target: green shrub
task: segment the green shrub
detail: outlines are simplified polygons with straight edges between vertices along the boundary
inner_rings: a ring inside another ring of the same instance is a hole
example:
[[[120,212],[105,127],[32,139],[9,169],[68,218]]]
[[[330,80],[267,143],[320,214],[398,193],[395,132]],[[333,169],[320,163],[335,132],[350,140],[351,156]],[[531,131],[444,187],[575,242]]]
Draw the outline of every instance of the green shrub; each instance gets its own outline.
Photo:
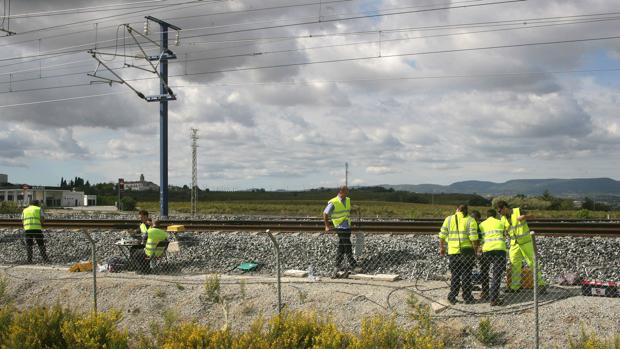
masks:
[[[57,305],[49,308],[39,306],[20,311],[12,306],[6,306],[0,309],[0,344],[3,349],[68,348],[81,348],[85,349],[98,348],[128,348],[128,336],[126,332],[117,329],[120,318],[120,313],[116,312],[101,313],[84,317],[79,316],[72,312]]]
[[[8,300],[7,290],[8,284],[7,280],[4,276],[0,276],[0,305],[1,305],[5,304]]]
[[[429,305],[420,302],[412,291],[407,298],[407,303],[410,309],[409,317],[413,321],[413,325],[411,327],[405,334],[405,339],[406,347],[419,348],[443,348],[446,344],[447,333],[438,329],[432,317],[431,309]]]
[[[232,336],[228,330],[218,331],[211,330],[208,326],[192,322],[190,323],[185,323],[165,329],[157,338],[157,344],[156,348],[167,349],[198,348],[230,348],[232,343]]]
[[[577,218],[582,219],[587,219],[591,218],[591,211],[590,211],[586,209],[582,209],[578,211],[577,210],[576,216]]]
[[[403,330],[397,325],[394,317],[388,317],[377,315],[370,318],[362,320],[362,326],[360,336],[354,338],[350,347],[356,349],[392,348],[400,348],[404,345],[403,336]]]
[[[136,207],[136,200],[132,197],[128,196],[121,198],[121,209],[125,211],[134,211]]]
[[[332,322],[325,318],[321,318],[314,313],[288,312],[284,312],[268,321],[265,337],[270,346],[276,348],[310,348],[314,347],[321,348],[342,348],[346,347],[350,337],[338,330]]]
[[[486,346],[491,346],[502,345],[506,344],[506,340],[503,332],[500,332],[493,328],[491,321],[487,318],[483,318],[485,319],[481,319],[477,328],[473,333],[475,338],[480,342]]]
[[[15,313],[12,317],[11,322],[3,336],[3,349],[27,349],[50,348],[64,348],[68,346],[62,335],[61,328],[64,321],[72,321],[74,317],[72,313],[63,309],[58,305],[49,309],[44,307],[36,307],[20,312]]]
[[[108,312],[93,314],[83,318],[77,318],[69,320],[63,322],[61,329],[62,335],[66,343],[69,348],[80,348],[87,349],[106,348],[110,349],[119,348],[127,348],[128,344],[128,335],[126,331],[119,331],[118,324],[121,318],[120,312],[116,311]]]
[[[210,275],[205,278],[204,289],[204,298],[206,302],[213,303],[221,303],[222,299],[220,291],[221,291],[220,282],[220,276],[216,274],[217,275]]]
[[[5,306],[0,309],[0,344],[5,343],[9,333],[9,329],[12,323],[14,314],[16,310],[13,306]]]
[[[568,348],[571,349],[620,349],[620,336],[614,333],[614,337],[609,339],[603,339],[599,338],[596,334],[592,333],[588,333],[582,328],[579,338],[568,337]]]
[[[16,203],[12,202],[6,202],[2,201],[4,202],[0,202],[0,214],[12,214],[21,213],[21,210]]]

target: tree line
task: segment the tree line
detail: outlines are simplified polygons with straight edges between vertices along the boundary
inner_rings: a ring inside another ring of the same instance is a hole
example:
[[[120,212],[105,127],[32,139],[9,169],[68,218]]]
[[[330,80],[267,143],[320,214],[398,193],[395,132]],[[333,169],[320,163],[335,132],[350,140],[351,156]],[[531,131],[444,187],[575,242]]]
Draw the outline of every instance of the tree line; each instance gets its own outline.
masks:
[[[472,206],[490,206],[499,199],[509,202],[512,206],[540,210],[573,210],[577,208],[574,199],[556,197],[545,191],[541,196],[527,196],[522,194],[511,196],[497,196],[492,199],[475,194],[435,193],[431,194],[402,191],[377,186],[351,187],[351,196],[357,200],[447,205],[465,203]],[[240,191],[212,191],[208,188],[201,189],[197,188],[198,200],[225,201],[316,200],[326,200],[335,194],[336,188],[319,187],[305,191],[269,191],[262,188],[256,188]],[[89,195],[97,195],[99,205],[112,205],[118,200],[118,183],[99,183],[91,185],[89,181],[77,176],[67,182],[66,178],[61,178],[60,188],[82,191]],[[121,196],[122,201],[159,201],[159,191],[155,190],[136,191],[124,190]],[[185,186],[169,186],[169,201],[189,201],[191,196],[191,187]],[[608,211],[612,208],[607,204],[588,197],[582,199],[580,208],[593,211]],[[126,202],[130,207],[132,202]]]

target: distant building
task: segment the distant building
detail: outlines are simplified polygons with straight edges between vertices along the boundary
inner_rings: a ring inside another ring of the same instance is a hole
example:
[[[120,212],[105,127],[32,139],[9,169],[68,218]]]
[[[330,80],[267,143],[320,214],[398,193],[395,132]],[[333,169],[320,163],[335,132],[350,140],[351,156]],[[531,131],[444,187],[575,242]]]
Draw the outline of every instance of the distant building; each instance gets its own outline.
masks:
[[[19,187],[15,186],[11,187],[0,188],[0,202],[13,202],[20,206],[26,206],[34,200],[39,200],[46,207],[68,207],[89,206],[96,205],[97,201],[95,195],[86,195],[82,192],[58,189],[48,189],[44,187],[32,187],[25,185]]]
[[[142,173],[140,176],[140,180],[138,181],[125,181],[124,188],[125,186],[125,190],[139,191],[154,190],[159,190],[159,186],[158,185],[154,183],[149,181],[145,181],[144,175]]]
[[[96,195],[84,195],[84,206],[96,206],[97,204],[97,199]]]
[[[0,185],[4,185],[8,183],[8,175],[4,174],[0,174]]]

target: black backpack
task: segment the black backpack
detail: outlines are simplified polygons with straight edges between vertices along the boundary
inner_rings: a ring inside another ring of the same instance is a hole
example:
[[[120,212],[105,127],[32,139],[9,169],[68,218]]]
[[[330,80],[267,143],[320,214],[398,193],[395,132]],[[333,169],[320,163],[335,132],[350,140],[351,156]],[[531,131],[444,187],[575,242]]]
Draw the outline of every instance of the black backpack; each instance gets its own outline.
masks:
[[[125,259],[119,256],[114,256],[108,259],[108,271],[112,273],[114,273],[121,272],[125,267]]]

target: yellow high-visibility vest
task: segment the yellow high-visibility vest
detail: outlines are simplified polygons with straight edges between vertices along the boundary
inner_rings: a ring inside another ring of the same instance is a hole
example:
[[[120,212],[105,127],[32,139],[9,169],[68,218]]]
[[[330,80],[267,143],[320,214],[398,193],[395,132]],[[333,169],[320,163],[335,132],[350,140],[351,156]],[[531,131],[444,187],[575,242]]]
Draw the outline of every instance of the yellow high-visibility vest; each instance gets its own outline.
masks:
[[[460,212],[455,213],[457,214],[446,217],[440,231],[439,238],[443,240],[447,240],[448,248],[448,255],[460,254],[463,249],[473,249],[472,241],[478,241],[478,227],[476,221],[471,217],[466,217]]]
[[[351,209],[350,198],[346,197],[344,205],[338,196],[328,201],[328,203],[331,203],[334,207],[333,211],[332,211],[330,216],[334,227],[337,227],[345,221],[348,221],[349,227],[351,227],[350,213]]]
[[[150,227],[147,232],[148,236],[145,247],[145,254],[149,257],[153,256],[158,257],[162,255],[164,251],[164,247],[157,247],[158,243],[162,241],[167,240],[168,236],[167,232],[163,230],[156,228]]]
[[[532,241],[529,227],[526,220],[520,221],[519,222],[518,218],[521,214],[519,208],[513,208],[511,216],[509,221],[504,217],[502,217],[502,221],[505,225],[509,224],[508,233],[511,240],[511,246],[518,244],[524,244]]]
[[[23,224],[24,230],[42,230],[41,219],[41,208],[37,206],[31,205],[24,209],[22,214],[23,218]]]
[[[483,237],[482,248],[482,252],[495,251],[506,251],[506,246],[505,239],[504,235],[505,227],[504,223],[500,220],[493,217],[488,217],[484,222],[480,223],[479,227]]]

